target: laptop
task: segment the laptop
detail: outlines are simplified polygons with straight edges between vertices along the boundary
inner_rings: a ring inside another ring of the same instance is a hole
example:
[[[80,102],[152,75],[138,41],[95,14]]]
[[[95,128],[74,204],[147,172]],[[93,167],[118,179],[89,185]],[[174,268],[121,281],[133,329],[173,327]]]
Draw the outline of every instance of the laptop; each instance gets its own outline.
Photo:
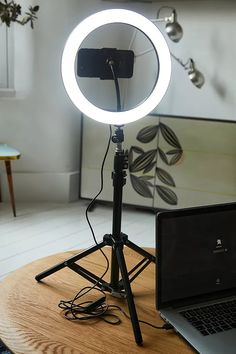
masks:
[[[164,321],[173,325],[174,329],[198,352],[204,354],[236,354],[236,203],[214,205],[167,211],[158,213],[156,218],[157,242],[157,308]]]

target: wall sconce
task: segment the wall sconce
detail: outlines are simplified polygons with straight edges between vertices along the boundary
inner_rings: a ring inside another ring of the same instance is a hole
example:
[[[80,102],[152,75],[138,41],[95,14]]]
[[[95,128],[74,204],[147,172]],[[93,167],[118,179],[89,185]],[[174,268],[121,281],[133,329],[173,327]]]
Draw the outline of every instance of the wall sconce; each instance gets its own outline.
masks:
[[[171,55],[184,69],[188,71],[188,74],[189,78],[192,82],[197,88],[201,88],[204,84],[205,83],[205,79],[203,75],[200,71],[196,69],[196,66],[194,60],[191,58],[190,57],[186,63],[183,63],[181,59],[177,58],[172,52]]]
[[[189,64],[188,75],[193,84],[197,87],[200,88],[204,85],[205,80],[203,74],[199,71],[196,69],[194,61],[190,57],[189,62]]]
[[[158,10],[157,14],[157,18],[154,20],[151,21],[156,22],[160,22],[165,21],[166,23],[165,29],[167,34],[172,41],[175,42],[179,42],[181,39],[183,35],[183,30],[181,26],[177,21],[177,13],[175,9],[175,8],[167,6],[163,6]],[[172,12],[170,16],[161,18],[160,15],[161,11],[165,9],[169,9],[173,11]]]

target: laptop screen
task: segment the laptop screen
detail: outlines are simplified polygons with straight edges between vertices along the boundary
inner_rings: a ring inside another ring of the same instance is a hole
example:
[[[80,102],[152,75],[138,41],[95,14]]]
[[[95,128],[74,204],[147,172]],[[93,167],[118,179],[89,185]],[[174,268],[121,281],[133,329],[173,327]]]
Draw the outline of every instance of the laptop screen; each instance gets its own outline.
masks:
[[[158,292],[158,308],[166,306],[173,305],[181,300],[187,304],[188,300],[206,295],[213,295],[222,293],[228,290],[236,289],[236,203],[231,204],[227,204],[203,207],[199,207],[159,213],[157,216],[157,266],[158,282],[157,286]]]

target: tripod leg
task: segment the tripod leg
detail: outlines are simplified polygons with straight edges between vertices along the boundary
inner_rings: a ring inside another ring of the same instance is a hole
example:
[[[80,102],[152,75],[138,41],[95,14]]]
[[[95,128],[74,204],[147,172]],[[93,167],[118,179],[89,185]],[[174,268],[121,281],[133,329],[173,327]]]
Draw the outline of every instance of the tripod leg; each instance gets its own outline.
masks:
[[[103,241],[96,245],[84,251],[80,252],[80,253],[65,260],[42,272],[35,276],[35,278],[38,282],[39,281],[48,276],[62,269],[79,260],[100,249],[106,245],[107,244]]]
[[[135,244],[131,241],[127,239],[125,243],[127,247],[129,247],[130,248],[144,257],[150,260],[150,261],[155,263],[156,261],[156,257],[151,254],[137,245]]]
[[[139,345],[141,345],[143,341],[141,332],[138,319],[134,301],[132,292],[129,280],[128,275],[126,264],[123,252],[123,248],[121,244],[116,247],[116,253],[117,259],[121,273],[121,274],[123,281],[124,288],[127,296],[127,301],[131,320],[133,328],[133,330],[136,342]]]

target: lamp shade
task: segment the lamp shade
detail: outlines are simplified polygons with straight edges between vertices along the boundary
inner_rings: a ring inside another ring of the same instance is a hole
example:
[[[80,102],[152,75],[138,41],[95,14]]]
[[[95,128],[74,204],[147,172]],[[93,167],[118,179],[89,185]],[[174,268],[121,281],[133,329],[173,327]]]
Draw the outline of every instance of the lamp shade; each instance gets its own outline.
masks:
[[[203,75],[200,71],[196,69],[195,63],[191,57],[190,60],[189,58],[190,63],[188,71],[188,75],[193,84],[198,88],[200,88],[204,85],[205,81],[205,79]]]
[[[138,120],[152,111],[159,103],[163,97],[168,87],[171,74],[171,62],[170,53],[166,42],[161,32],[153,23],[143,16],[135,12],[123,9],[111,9],[96,13],[88,17],[78,24],[69,36],[64,48],[61,67],[63,80],[65,88],[71,100],[80,111],[92,118],[103,123],[117,125],[121,125]],[[144,101],[130,110],[119,112],[113,112],[101,109],[89,101],[84,95],[77,82],[75,71],[75,62],[78,51],[82,43],[91,32],[104,25],[115,23],[128,24],[141,31],[151,42],[155,50],[159,66],[159,72],[151,93]]]
[[[166,25],[166,31],[171,40],[175,42],[179,42],[182,39],[183,35],[183,30],[181,26],[177,21],[177,14],[175,9],[174,8],[171,16],[168,20],[167,24]]]
[[[168,35],[173,42],[179,42],[183,36],[183,31],[181,26],[176,22],[168,22],[166,25],[166,31]]]

